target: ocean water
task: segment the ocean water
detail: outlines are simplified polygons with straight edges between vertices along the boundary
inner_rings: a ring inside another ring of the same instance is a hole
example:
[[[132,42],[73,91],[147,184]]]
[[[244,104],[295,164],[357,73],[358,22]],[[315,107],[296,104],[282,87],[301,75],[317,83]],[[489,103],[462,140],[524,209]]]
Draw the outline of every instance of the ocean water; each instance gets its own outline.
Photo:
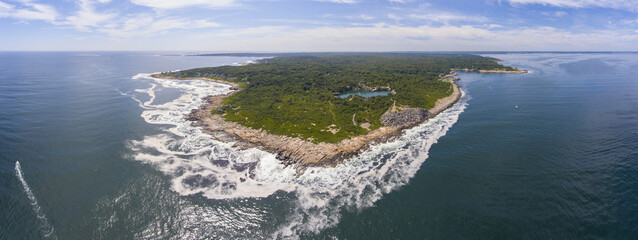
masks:
[[[488,55],[504,60],[506,64],[531,71],[527,74],[494,74],[460,73],[464,94],[459,103],[426,123],[407,131],[404,136],[392,142],[381,144],[334,168],[313,168],[298,177],[293,169],[281,166],[272,154],[256,149],[240,150],[227,143],[215,141],[183,119],[183,115],[200,105],[202,96],[229,92],[229,86],[201,81],[177,81],[154,79],[149,76],[154,72],[247,62],[256,58],[182,56],[173,54],[128,52],[71,53],[58,52],[2,52],[0,58],[0,207],[0,239],[425,239],[543,239],[635,239],[638,235],[638,80],[638,54],[622,53],[517,53]]]

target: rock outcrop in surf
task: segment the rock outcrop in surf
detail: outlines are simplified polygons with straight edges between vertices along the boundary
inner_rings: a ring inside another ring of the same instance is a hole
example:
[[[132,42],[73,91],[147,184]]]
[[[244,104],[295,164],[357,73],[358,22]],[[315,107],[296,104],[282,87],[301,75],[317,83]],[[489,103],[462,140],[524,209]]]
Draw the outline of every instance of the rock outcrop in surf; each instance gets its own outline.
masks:
[[[380,118],[383,125],[388,126],[401,126],[407,124],[424,121],[429,115],[429,112],[426,110],[418,108],[410,108],[397,111],[389,111],[383,114]]]

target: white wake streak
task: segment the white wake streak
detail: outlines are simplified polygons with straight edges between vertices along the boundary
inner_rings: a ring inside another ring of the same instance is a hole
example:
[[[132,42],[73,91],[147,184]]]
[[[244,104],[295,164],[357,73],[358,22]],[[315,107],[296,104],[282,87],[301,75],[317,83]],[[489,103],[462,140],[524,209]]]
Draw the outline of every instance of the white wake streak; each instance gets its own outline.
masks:
[[[43,235],[43,238],[48,239],[57,239],[57,238],[54,232],[54,228],[50,225],[37,200],[34,194],[25,180],[23,174],[19,161],[16,161],[15,166],[16,175],[20,181],[27,196],[29,200],[33,210],[35,212],[40,229]]]

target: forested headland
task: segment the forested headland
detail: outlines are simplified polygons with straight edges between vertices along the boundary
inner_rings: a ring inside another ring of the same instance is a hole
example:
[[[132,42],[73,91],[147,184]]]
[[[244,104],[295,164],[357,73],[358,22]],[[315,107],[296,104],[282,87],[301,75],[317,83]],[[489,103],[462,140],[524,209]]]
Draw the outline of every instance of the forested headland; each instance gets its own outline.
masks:
[[[435,101],[452,93],[451,83],[441,80],[442,76],[449,74],[452,69],[495,70],[516,71],[517,69],[499,64],[498,59],[473,55],[455,54],[361,54],[331,53],[329,54],[311,54],[284,56],[259,60],[256,64],[191,69],[182,71],[162,73],[163,77],[182,78],[211,78],[237,83],[242,90],[224,99],[224,106],[214,110],[210,114],[222,114],[225,120],[235,122],[256,129],[263,129],[272,134],[298,137],[315,142],[337,142],[343,139],[366,133],[382,126],[379,117],[392,106],[428,109],[434,106]],[[391,90],[393,94],[368,98],[354,95],[347,98],[336,97],[340,93],[358,89],[382,89]]]

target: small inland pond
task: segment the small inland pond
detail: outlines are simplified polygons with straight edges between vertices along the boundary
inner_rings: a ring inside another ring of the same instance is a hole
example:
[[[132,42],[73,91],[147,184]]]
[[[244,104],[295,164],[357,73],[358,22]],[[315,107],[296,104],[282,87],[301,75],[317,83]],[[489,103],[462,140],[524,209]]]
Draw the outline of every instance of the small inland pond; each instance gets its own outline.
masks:
[[[383,96],[388,95],[392,92],[385,90],[373,91],[353,90],[354,91],[349,91],[339,94],[338,97],[342,98],[346,98],[353,95],[357,95],[361,96],[365,98],[368,98],[376,96]]]

